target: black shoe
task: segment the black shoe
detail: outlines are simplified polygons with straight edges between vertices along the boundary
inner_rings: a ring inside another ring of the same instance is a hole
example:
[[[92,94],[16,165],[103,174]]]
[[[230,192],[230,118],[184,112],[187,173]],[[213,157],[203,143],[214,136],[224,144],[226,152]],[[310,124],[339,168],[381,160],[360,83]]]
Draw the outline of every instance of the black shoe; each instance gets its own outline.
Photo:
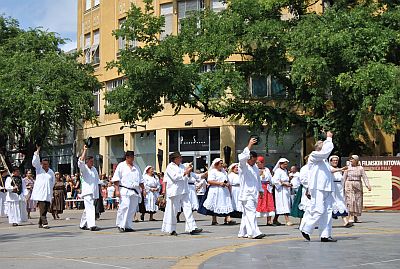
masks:
[[[176,231],[173,231],[169,234],[172,236],[177,236],[178,234],[177,235]]]
[[[140,219],[142,221],[144,221],[144,214],[141,214]]]
[[[214,225],[212,226],[217,225],[218,225],[218,222],[212,222],[211,225]]]
[[[123,229],[125,228],[117,227],[119,232],[123,233],[127,230]]]
[[[236,221],[230,220],[232,221],[224,222],[224,225],[236,225],[237,224]]]
[[[308,241],[310,241],[310,236],[304,232],[301,232],[303,237]]]
[[[82,226],[84,227],[78,227],[82,230],[89,230],[87,226]]]
[[[354,226],[354,224],[349,222],[343,227],[350,228]]]
[[[100,229],[96,226],[92,226],[94,227],[90,227],[90,231],[99,231]]]
[[[13,223],[12,226],[14,227],[19,226],[17,223]]]
[[[43,228],[43,225],[41,224],[39,224],[38,228]]]
[[[267,236],[265,235],[267,234],[261,234],[257,236],[252,239],[261,239]]]
[[[204,230],[200,228],[196,228],[189,233],[192,235],[193,235],[201,233],[201,232]]]
[[[321,237],[321,242],[337,242],[337,240],[332,238],[333,237],[329,237],[327,238]]]
[[[125,228],[125,232],[135,232],[135,230],[131,228]]]

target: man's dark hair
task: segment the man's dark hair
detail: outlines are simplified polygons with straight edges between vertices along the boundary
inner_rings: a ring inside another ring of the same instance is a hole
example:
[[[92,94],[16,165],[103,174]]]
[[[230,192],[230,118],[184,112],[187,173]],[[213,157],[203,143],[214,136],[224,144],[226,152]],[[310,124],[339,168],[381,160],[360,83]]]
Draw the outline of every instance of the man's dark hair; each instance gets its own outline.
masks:
[[[88,156],[85,158],[85,162],[87,162],[92,159],[94,159],[94,157],[92,156]]]
[[[49,159],[47,158],[42,158],[41,162],[46,162],[50,163]]]
[[[254,151],[250,151],[250,157],[253,158],[257,158],[258,156],[256,152]]]
[[[125,154],[125,158],[128,157],[134,157],[135,156],[134,151],[127,151]]]
[[[12,167],[12,172],[19,171],[20,171],[19,167],[15,166]]]

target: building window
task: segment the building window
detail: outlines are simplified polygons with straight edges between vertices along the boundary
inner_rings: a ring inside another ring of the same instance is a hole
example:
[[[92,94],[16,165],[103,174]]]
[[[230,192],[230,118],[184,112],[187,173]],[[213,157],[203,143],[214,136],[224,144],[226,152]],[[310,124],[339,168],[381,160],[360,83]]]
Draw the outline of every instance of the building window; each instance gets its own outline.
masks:
[[[85,63],[90,63],[91,61],[91,53],[90,55],[91,47],[91,37],[90,33],[84,36],[84,51],[85,59]]]
[[[99,4],[100,6],[100,0],[94,0],[94,7],[98,6]]]
[[[172,34],[173,30],[173,4],[171,3],[166,3],[168,4],[164,4],[160,5],[160,16],[164,16],[165,22],[165,24],[160,35],[160,39],[162,40],[163,39],[167,36]]]
[[[126,38],[122,37],[119,37],[118,40],[118,47],[119,51],[124,50],[126,47]],[[126,20],[126,18],[123,18],[119,20],[119,28],[120,30],[123,24]]]
[[[107,90],[110,91],[111,91],[120,86],[123,85],[123,84],[125,80],[124,78],[119,78],[117,79],[116,79],[109,81],[106,83],[107,87]]]
[[[200,73],[205,73],[215,71],[216,67],[215,63],[211,63],[207,64],[203,64],[200,68]]]
[[[128,48],[133,48],[137,45],[136,41],[127,41],[126,38],[122,37],[119,37],[118,40],[118,50],[117,55],[119,55],[121,50],[124,50]],[[119,29],[121,29],[123,24],[126,22],[126,18],[123,18],[119,20]]]
[[[183,0],[178,2],[178,32],[180,32],[181,26],[181,20],[187,17],[193,12],[199,11],[204,9],[204,0]]]
[[[147,132],[135,133],[134,137],[135,151],[135,162],[143,172],[146,166],[151,165],[154,169],[156,166],[156,136],[154,131],[149,131]]]
[[[96,114],[98,117],[100,114],[100,104],[101,98],[99,97],[101,97],[100,93],[100,89],[98,89],[93,92],[94,97],[93,110]]]
[[[85,11],[92,9],[91,8],[91,0],[86,0],[85,3]]]
[[[269,75],[270,76],[252,76],[250,79],[249,83],[251,94],[254,97],[272,97],[285,96],[286,92],[283,85],[276,80],[278,79],[273,78]]]
[[[220,150],[220,132],[219,128],[212,128],[210,129],[194,129],[172,130],[169,131],[169,152],[178,151],[203,151]]]
[[[226,1],[222,0],[212,0],[211,3],[211,9],[215,12],[219,12],[225,10],[227,6]]]
[[[100,62],[99,46],[100,42],[100,32],[101,31],[97,30],[93,32],[93,43],[91,49],[92,59],[92,63],[95,64],[99,64]]]

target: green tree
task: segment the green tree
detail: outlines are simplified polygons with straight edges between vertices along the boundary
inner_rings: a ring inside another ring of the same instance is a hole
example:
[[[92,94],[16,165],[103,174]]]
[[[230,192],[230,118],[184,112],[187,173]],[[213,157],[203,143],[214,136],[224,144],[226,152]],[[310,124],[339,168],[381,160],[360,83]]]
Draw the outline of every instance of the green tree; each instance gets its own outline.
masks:
[[[93,75],[93,70],[90,66],[79,63],[78,58],[78,53],[70,54],[65,53],[59,49],[59,45],[66,42],[54,33],[48,32],[38,28],[26,30],[20,29],[17,21],[9,18],[0,17],[0,134],[0,151],[6,153],[7,145],[12,142],[16,143],[13,147],[18,152],[25,153],[29,161],[35,149],[35,143],[37,139],[43,140],[45,144],[57,138],[63,130],[69,129],[81,120],[88,120],[95,121],[95,113],[91,109],[93,102],[93,89],[100,87],[98,80]]]
[[[231,0],[226,10],[218,13],[207,10],[193,13],[182,21],[180,34],[158,40],[165,19],[155,16],[152,1],[147,0],[143,10],[133,5],[122,28],[114,32],[115,36],[138,41],[145,45],[138,47],[129,47],[122,52],[118,61],[109,64],[109,68],[116,68],[128,78],[125,85],[107,94],[107,112],[118,113],[122,121],[130,123],[140,120],[147,121],[164,108],[163,98],[175,108],[177,114],[183,106],[196,108],[207,117],[220,117],[242,121],[254,129],[260,129],[264,126],[278,136],[288,131],[293,124],[301,126],[308,134],[316,136],[322,127],[336,132],[338,149],[341,154],[345,155],[351,152],[367,152],[368,148],[362,141],[366,140],[365,122],[376,128],[382,128],[385,132],[393,133],[400,121],[399,90],[399,27],[400,9],[396,2],[385,6],[383,2],[329,1],[323,14],[315,14],[308,9],[315,1],[271,0]],[[282,20],[282,10],[289,10],[291,15],[288,20]],[[264,92],[266,82],[270,83],[271,95]],[[381,116],[381,124],[374,126],[376,116]],[[205,65],[210,72],[201,72]],[[253,95],[249,87],[250,80],[253,87]]]

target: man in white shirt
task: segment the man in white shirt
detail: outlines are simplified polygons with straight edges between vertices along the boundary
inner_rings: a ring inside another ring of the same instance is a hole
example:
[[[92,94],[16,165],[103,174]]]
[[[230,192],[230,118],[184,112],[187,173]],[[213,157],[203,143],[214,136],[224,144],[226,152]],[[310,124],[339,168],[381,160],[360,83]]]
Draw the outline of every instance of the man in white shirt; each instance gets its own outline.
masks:
[[[119,206],[117,214],[116,225],[120,232],[133,232],[132,223],[133,217],[137,209],[139,202],[141,199],[141,189],[144,189],[142,174],[139,169],[134,163],[134,151],[127,151],[125,155],[125,161],[119,163],[114,173],[112,180],[115,185],[115,195],[120,198]]]
[[[331,153],[334,147],[332,140],[333,135],[329,130],[326,134],[327,139],[323,142],[319,140],[315,145],[315,149],[310,155],[308,161],[308,166],[309,170],[308,175],[308,187],[311,197],[308,218],[303,218],[301,231],[304,238],[309,241],[312,233],[317,224],[320,232],[321,242],[335,242],[338,240],[331,238],[332,228],[332,193],[334,189],[333,176],[327,159]]]
[[[78,160],[78,166],[80,170],[82,182],[82,190],[80,195],[83,199],[85,208],[82,215],[80,225],[80,229],[86,230],[97,231],[98,229],[95,223],[95,210],[94,201],[99,198],[99,187],[98,187],[101,183],[97,169],[93,166],[94,164],[94,160],[93,156],[86,157],[88,147],[85,144],[82,154]]]
[[[294,199],[299,187],[300,187],[300,173],[298,172],[298,168],[295,166],[291,166],[290,170],[289,175],[290,184],[292,185],[291,192],[291,201],[294,201]]]
[[[240,192],[239,197],[239,201],[242,203],[243,211],[240,228],[238,236],[240,238],[262,239],[266,235],[261,233],[258,227],[256,215],[256,209],[259,196],[263,195],[263,190],[261,184],[260,173],[256,164],[257,160],[257,153],[253,151],[250,151],[253,145],[257,143],[257,138],[250,138],[248,145],[238,157],[239,161]]]
[[[36,146],[37,149],[33,155],[32,164],[36,171],[36,178],[31,197],[31,200],[36,201],[39,208],[40,215],[39,222],[39,228],[43,228],[48,229],[47,215],[53,195],[53,189],[55,182],[55,175],[53,171],[49,167],[49,162],[46,158],[40,161],[39,152],[40,154],[40,146]]]
[[[193,168],[190,164],[186,169],[182,163],[182,158],[180,152],[175,152],[170,155],[171,162],[167,166],[164,177],[164,182],[166,182],[166,206],[164,215],[162,228],[161,230],[175,236],[177,235],[176,230],[177,219],[176,217],[178,211],[182,206],[186,221],[185,230],[191,234],[197,234],[202,232],[202,229],[197,228],[192,212],[192,208],[189,197],[188,180]]]

